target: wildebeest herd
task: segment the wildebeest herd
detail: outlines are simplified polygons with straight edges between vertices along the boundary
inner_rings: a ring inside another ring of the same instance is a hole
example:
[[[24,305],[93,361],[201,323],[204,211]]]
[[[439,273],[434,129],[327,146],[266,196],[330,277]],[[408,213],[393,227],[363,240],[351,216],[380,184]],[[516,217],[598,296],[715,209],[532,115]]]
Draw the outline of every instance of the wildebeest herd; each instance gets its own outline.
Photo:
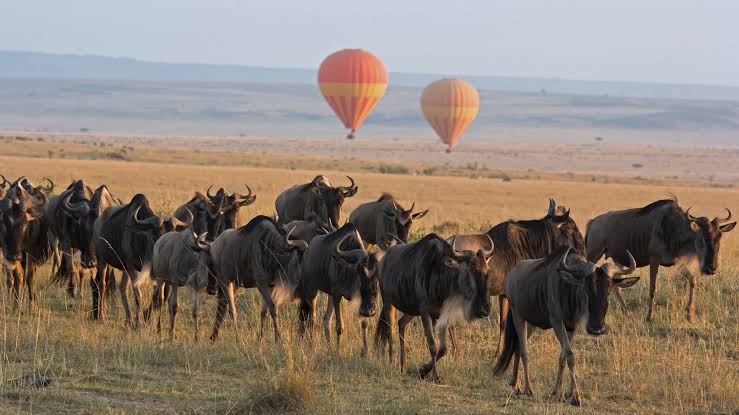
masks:
[[[407,210],[389,193],[356,207],[344,224],[340,223],[343,201],[359,191],[352,177],[348,186],[333,186],[325,175],[287,189],[275,198],[275,217],[257,216],[241,227],[238,212],[257,198],[246,185],[247,194],[227,193],[222,187],[215,194],[198,192],[166,219],[154,213],[145,194],[135,194],[127,204],[113,195],[104,184],[94,190],[79,179],[55,195],[53,181],[37,186],[24,176],[12,182],[0,175],[0,239],[9,306],[21,309],[26,289],[30,308],[35,302],[34,281],[37,268],[51,259],[53,280],[66,282],[68,296],[81,297],[84,277],[88,276],[91,288],[91,319],[104,320],[109,296],[117,285],[128,325],[135,327],[158,313],[158,329],[166,306],[170,319],[169,334],[174,335],[178,287],[187,287],[191,293],[195,340],[199,337],[198,305],[201,294],[217,295],[216,317],[210,340],[216,341],[223,318],[229,313],[236,324],[238,315],[234,298],[238,288],[257,288],[262,298],[259,337],[262,341],[268,313],[276,341],[280,339],[279,306],[284,303],[299,302],[297,310],[300,336],[310,333],[315,322],[318,293],[325,293],[327,300],[323,318],[326,340],[331,341],[330,323],[334,318],[337,349],[344,329],[343,300],[357,305],[362,331],[362,355],[367,355],[369,319],[379,312],[374,337],[375,348],[393,360],[393,327],[397,320],[401,371],[406,367],[405,332],[410,321],[420,316],[431,359],[418,370],[420,377],[440,381],[436,364],[447,352],[447,335],[456,348],[455,323],[487,317],[491,311],[490,296],[498,296],[500,333],[494,374],[502,375],[513,361],[511,385],[517,393],[520,361],[524,371],[524,394],[533,395],[529,375],[527,341],[533,328],[553,329],[561,347],[553,396],[563,401],[562,380],[565,364],[570,369],[570,403],[580,405],[571,340],[579,327],[592,337],[608,333],[605,321],[611,290],[625,311],[621,290],[634,284],[639,278],[629,276],[637,268],[650,265],[649,298],[646,320],[651,320],[659,266],[699,264],[698,272],[688,272],[689,294],[686,309],[688,321],[693,318],[696,274],[718,272],[721,235],[736,227],[728,208],[726,218],[695,217],[678,205],[675,197],[632,209],[604,213],[589,221],[584,239],[568,209],[551,199],[545,216],[534,220],[508,220],[492,227],[486,234],[441,236],[431,233],[409,243],[411,224],[426,215],[427,210],[415,212],[415,203]],[[154,296],[143,312],[141,286],[154,280]],[[128,305],[129,284],[134,295],[134,310]],[[595,264],[604,256],[614,262]]]

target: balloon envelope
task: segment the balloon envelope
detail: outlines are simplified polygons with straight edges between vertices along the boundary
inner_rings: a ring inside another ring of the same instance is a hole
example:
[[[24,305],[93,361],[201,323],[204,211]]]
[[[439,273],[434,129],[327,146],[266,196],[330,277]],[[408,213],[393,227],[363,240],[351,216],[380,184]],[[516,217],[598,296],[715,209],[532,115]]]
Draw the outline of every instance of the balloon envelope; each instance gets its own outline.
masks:
[[[384,95],[388,80],[387,71],[381,60],[371,53],[360,49],[344,49],[330,55],[321,63],[318,73],[318,81],[321,92],[329,105],[347,129],[351,129],[351,134],[346,138],[353,138],[353,134],[360,126],[366,117]]]
[[[421,95],[421,107],[425,118],[440,138],[451,148],[456,142],[462,133],[476,117],[479,107],[479,95],[475,88],[464,80],[458,79],[442,79],[429,84],[423,91]]]

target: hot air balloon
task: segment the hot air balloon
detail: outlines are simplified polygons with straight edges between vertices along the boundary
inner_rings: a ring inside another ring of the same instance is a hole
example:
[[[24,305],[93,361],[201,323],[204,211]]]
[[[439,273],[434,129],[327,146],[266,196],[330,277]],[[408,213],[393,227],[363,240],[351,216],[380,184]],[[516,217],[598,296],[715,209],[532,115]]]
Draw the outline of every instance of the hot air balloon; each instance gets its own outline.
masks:
[[[452,148],[462,133],[476,117],[479,107],[479,95],[475,88],[466,81],[459,79],[441,79],[426,86],[421,95],[421,108],[425,118],[443,142],[448,145],[447,152],[450,152]]]
[[[354,138],[354,134],[367,116],[383,96],[387,87],[388,77],[386,69],[381,60],[371,53],[360,49],[344,49],[330,55],[321,63],[318,73],[318,82],[321,92],[329,105],[350,132],[347,136],[348,140]]]

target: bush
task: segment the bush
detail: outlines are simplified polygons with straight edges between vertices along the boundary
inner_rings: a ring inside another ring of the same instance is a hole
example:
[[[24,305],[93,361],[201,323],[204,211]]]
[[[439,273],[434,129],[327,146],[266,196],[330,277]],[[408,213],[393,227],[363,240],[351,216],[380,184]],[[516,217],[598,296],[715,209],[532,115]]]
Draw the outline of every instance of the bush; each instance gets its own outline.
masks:
[[[409,174],[410,170],[407,167],[399,165],[381,164],[378,168],[378,172],[385,174]]]

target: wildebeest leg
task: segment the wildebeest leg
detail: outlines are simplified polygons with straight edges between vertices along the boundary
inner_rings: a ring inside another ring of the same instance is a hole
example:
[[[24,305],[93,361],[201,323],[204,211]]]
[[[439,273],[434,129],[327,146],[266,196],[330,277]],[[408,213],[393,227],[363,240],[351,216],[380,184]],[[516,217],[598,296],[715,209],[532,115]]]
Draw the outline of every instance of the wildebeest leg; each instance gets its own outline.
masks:
[[[129,283],[129,271],[123,271],[119,288],[120,295],[122,303],[125,313],[125,324],[129,327],[131,324],[131,314],[128,301],[128,291],[127,291]]]
[[[107,286],[104,296],[107,300],[114,304],[115,300],[115,291],[116,287],[115,272],[113,267],[107,267],[107,271],[105,275],[106,282]],[[107,308],[107,304],[102,305]]]
[[[368,353],[368,342],[367,338],[368,328],[368,322],[366,318],[362,318],[360,324],[362,336],[362,348],[361,355],[362,357],[366,357]]]
[[[212,333],[209,339],[213,342],[217,340],[219,329],[222,321],[226,312],[227,305],[228,303],[227,294],[224,287],[218,287],[217,291],[218,299],[217,307],[214,325]]]
[[[26,270],[24,269],[25,259],[22,263],[17,266],[16,270],[16,274],[15,284],[16,288],[15,292],[16,296],[16,303],[19,313],[22,309],[22,304],[24,296],[25,284],[25,276]]]
[[[340,353],[340,339],[344,329],[341,302],[343,298],[339,295],[335,296],[332,296],[333,307],[335,312],[335,323],[336,339],[337,353]]]
[[[503,295],[498,295],[499,307],[499,337],[498,346],[496,351],[496,355],[498,355],[502,352],[504,345],[504,334],[505,330],[506,318],[508,311],[508,302],[507,297]]]
[[[106,292],[106,284],[107,280],[106,276],[107,272],[107,266],[102,264],[99,260],[94,279],[91,273],[90,280],[92,299],[92,319],[102,319],[104,316],[103,308],[105,303],[104,299]]]
[[[258,336],[258,340],[261,344],[264,338],[264,334],[265,324],[267,317],[268,311],[268,307],[266,303],[262,302],[260,310],[260,328]]]
[[[521,357],[519,348],[514,353],[511,380],[510,378],[509,384],[512,388],[516,394],[520,393],[519,384],[519,375],[520,357]]]
[[[570,333],[566,332],[563,324],[561,322],[553,325],[554,330],[562,349],[562,354],[563,354],[568,366],[570,374],[570,388],[571,404],[575,406],[580,406],[580,402],[579,393],[576,382],[575,369],[575,357],[570,344]],[[526,370],[526,364],[524,363],[524,367]]]
[[[650,270],[649,293],[649,297],[648,308],[646,317],[646,321],[652,321],[652,316],[655,297],[656,290],[657,286],[657,279],[659,264],[656,260],[650,260]]]
[[[200,291],[196,287],[190,286],[192,302],[192,316],[194,324],[194,340],[197,341],[199,340],[199,324],[198,313],[199,297]]]
[[[627,306],[623,297],[622,289],[619,287],[612,287],[614,295],[615,295],[624,314],[627,314],[628,312]]]
[[[176,317],[178,310],[177,292],[178,288],[177,284],[172,284],[169,299],[170,326],[169,333],[170,339],[174,339],[174,332]]]
[[[696,278],[695,273],[691,272],[688,277],[689,281],[689,293],[688,302],[685,309],[686,311],[686,319],[690,322],[692,322],[694,317],[694,293],[696,285]]]
[[[134,327],[138,328],[140,323],[140,319],[142,298],[141,293],[140,286],[140,282],[139,278],[144,278],[138,275],[137,274],[136,281],[132,285],[133,292],[134,296],[135,316],[134,321]]]
[[[323,296],[325,297],[327,306],[323,317],[324,327],[324,332],[327,344],[328,346],[331,343],[330,338],[330,326],[331,322],[334,312],[334,307],[333,300],[327,296]]]
[[[34,282],[36,270],[36,265],[32,263],[31,255],[26,255],[26,266],[25,270],[26,272],[25,281],[28,292],[29,306],[29,312],[32,312],[34,304],[36,300],[34,289]]]
[[[430,372],[431,374],[431,380],[438,383],[440,380],[436,369],[436,365],[438,349],[434,335],[432,317],[427,313],[422,313],[421,317],[430,355],[431,357],[430,361],[423,365],[419,371],[420,378],[426,378]]]
[[[448,329],[451,345],[454,351],[454,355],[457,355],[461,352],[458,348],[459,343],[457,341],[456,331],[456,327],[455,325],[451,325]]]
[[[564,370],[566,363],[566,354],[564,348],[561,347],[560,355],[558,361],[557,375],[554,388],[552,394],[553,398],[558,401],[564,401],[564,396],[562,392],[562,383]],[[570,331],[566,331],[567,339],[570,344],[575,332]],[[562,324],[555,332],[559,340],[560,333],[559,335],[557,330],[565,332],[565,329]]]
[[[157,333],[161,334],[161,324],[163,312],[163,307],[160,305],[163,304],[164,298],[164,282],[160,280],[156,281],[152,298],[152,302],[149,308],[149,313],[145,312],[145,321],[148,314],[150,317],[150,312],[155,305],[154,302],[154,298],[157,298],[160,306],[158,310],[158,319],[156,327]]]
[[[278,343],[281,337],[279,329],[278,318],[278,313],[277,308],[271,298],[271,293],[269,287],[265,284],[257,284],[257,288],[262,296],[264,303],[266,304],[271,316],[273,323],[274,334],[275,338],[275,342]]]
[[[403,372],[405,368],[406,357],[406,353],[405,332],[408,325],[413,320],[415,316],[405,314],[399,319],[398,324],[399,337],[400,351],[400,364],[401,372]],[[390,339],[390,361],[392,364],[392,339]]]
[[[235,288],[236,282],[230,282],[227,287],[227,292],[226,292],[229,305],[230,312],[233,318],[234,326],[235,331],[236,331],[238,335],[238,315],[235,302],[235,294],[236,286]]]
[[[533,390],[531,384],[529,372],[527,343],[528,337],[528,323],[520,317],[518,317],[514,312],[514,317],[513,317],[516,330],[518,334],[520,357],[522,364],[523,362],[524,376],[524,393],[533,397]]]

